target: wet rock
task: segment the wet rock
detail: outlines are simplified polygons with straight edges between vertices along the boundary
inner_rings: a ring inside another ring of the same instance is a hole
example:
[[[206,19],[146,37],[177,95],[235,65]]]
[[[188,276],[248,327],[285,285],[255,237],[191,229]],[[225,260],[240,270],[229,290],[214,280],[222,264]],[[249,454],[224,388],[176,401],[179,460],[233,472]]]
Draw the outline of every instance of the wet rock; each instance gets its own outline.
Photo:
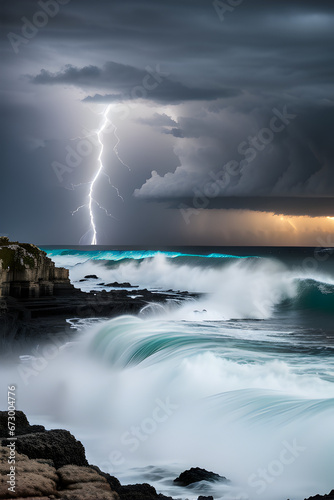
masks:
[[[174,484],[175,483],[180,486],[187,486],[194,483],[201,481],[207,481],[211,482],[222,481],[229,481],[224,477],[218,474],[199,468],[192,468],[180,474],[180,476],[174,480]]]
[[[2,357],[6,358],[9,352],[15,356],[28,353],[32,345],[53,343],[53,339],[63,335],[64,330],[71,336],[75,336],[75,329],[69,329],[67,320],[74,317],[79,318],[92,318],[99,317],[110,318],[125,314],[138,314],[149,303],[166,303],[177,298],[182,299],[181,295],[177,297],[176,293],[170,294],[163,292],[155,292],[131,287],[132,292],[130,297],[128,290],[120,288],[112,289],[107,292],[94,291],[90,294],[74,288],[62,295],[33,298],[24,301],[10,297],[6,297],[6,314],[0,315],[0,331],[2,335],[2,347],[0,354],[0,364]],[[197,297],[194,293],[191,297]]]
[[[87,275],[83,278],[88,279],[97,279],[99,278],[95,275]]]
[[[133,286],[128,282],[121,283],[115,282],[111,283],[109,283],[105,285],[105,286],[117,288],[136,288],[139,286]]]
[[[167,497],[163,495],[156,492],[155,488],[146,483],[142,484],[128,485],[122,486],[117,478],[101,471],[98,467],[93,465],[89,466],[96,471],[106,479],[110,486],[112,490],[118,493],[120,500],[173,500],[172,497]]]
[[[121,488],[121,484],[119,480],[116,477],[112,476],[109,474],[102,471],[101,470],[98,466],[94,465],[90,465],[91,468],[97,472],[97,473],[105,478],[109,484],[112,490],[119,492]]]
[[[76,440],[70,432],[65,430],[50,430],[36,433],[17,436],[16,445],[16,451],[27,456],[32,459],[51,459],[57,468],[70,464],[84,466],[88,465],[85,455],[85,451],[81,442]],[[0,444],[6,445],[6,440]]]
[[[212,496],[199,496],[197,500],[214,500],[214,497]]]
[[[173,500],[172,497],[167,497],[161,494],[157,494],[156,489],[148,484],[144,483],[145,484],[139,484],[123,486],[121,487],[119,492],[119,496],[121,500]]]
[[[15,417],[15,436],[26,434],[28,434],[45,431],[44,426],[38,425],[30,425],[26,416],[23,411],[16,410]],[[0,438],[8,437],[8,411],[0,411]]]
[[[8,490],[7,478],[8,468],[8,450],[4,447],[0,447],[0,499],[16,498],[19,497],[31,500],[37,499],[42,500],[48,500],[57,498],[61,500],[119,500],[118,494],[111,489],[106,479],[100,475],[90,467],[80,467],[72,465],[68,465],[56,470],[53,466],[36,459],[30,459],[26,456],[16,452],[16,495],[9,495]]]

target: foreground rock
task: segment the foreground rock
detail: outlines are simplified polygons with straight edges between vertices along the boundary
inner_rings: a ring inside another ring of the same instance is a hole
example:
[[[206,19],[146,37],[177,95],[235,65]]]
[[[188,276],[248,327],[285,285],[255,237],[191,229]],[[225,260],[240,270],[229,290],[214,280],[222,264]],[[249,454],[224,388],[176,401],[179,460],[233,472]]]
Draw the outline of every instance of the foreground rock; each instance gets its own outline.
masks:
[[[172,498],[157,494],[155,489],[148,484],[121,486],[115,477],[110,481],[96,468],[89,466],[67,465],[57,468],[52,464],[52,460],[48,461],[43,459],[32,459],[23,454],[16,452],[15,494],[9,493],[7,480],[8,468],[8,448],[0,446],[0,499],[21,498],[32,500],[34,498],[66,500],[173,500]]]
[[[115,282],[111,283],[106,284],[108,285],[104,285],[108,287],[121,288],[136,288],[139,286],[134,286],[132,285],[128,282],[121,283]]]
[[[125,500],[173,500],[173,498],[158,494],[154,488],[148,484],[121,485],[117,478],[101,471],[97,466],[88,465],[83,445],[78,441],[67,430],[56,430],[46,431],[43,426],[36,426],[30,425],[25,414],[21,411],[16,411],[15,420],[15,434],[17,438],[15,442],[15,494],[8,491],[9,470],[8,457],[9,459],[8,436],[8,413],[3,410],[0,414],[0,499],[5,500],[14,498],[18,500]],[[223,476],[199,468],[193,468],[184,472],[175,480],[176,484],[186,486],[201,481],[228,481]],[[334,500],[334,490],[327,495],[311,497],[307,500]],[[200,495],[197,500],[214,500],[213,496],[206,496]]]
[[[46,431],[43,426],[30,426],[26,416],[22,411],[16,411],[15,468],[15,494],[8,491],[8,478],[9,467],[8,460],[9,454],[7,421],[8,423],[8,414],[4,410],[0,415],[0,499],[18,498],[46,500],[57,499],[66,500],[173,500],[173,499],[157,493],[153,487],[147,484],[143,484],[122,486],[117,478],[104,473],[97,467],[88,465],[83,445],[78,441],[67,430],[54,430]]]
[[[8,448],[0,446],[0,499],[17,498],[36,498],[68,500],[119,500],[119,496],[116,492],[112,491],[106,479],[90,467],[79,467],[75,465],[67,465],[57,469],[52,464],[40,459],[32,459],[23,454],[16,453],[15,476],[15,494],[9,493],[7,480],[8,468]]]
[[[173,481],[178,485],[186,487],[194,483],[202,481],[207,481],[211,482],[222,481],[227,482],[228,480],[224,477],[212,472],[199,468],[192,468],[180,474],[180,476]]]
[[[81,442],[76,440],[74,436],[67,430],[52,430],[48,431],[42,426],[30,426],[26,416],[22,411],[17,411],[15,417],[15,447],[18,452],[25,455],[33,459],[42,459],[51,460],[55,467],[57,468],[70,464],[80,466],[88,466],[85,454],[85,450]],[[8,435],[7,425],[8,419],[7,412],[1,410],[0,415],[0,444],[5,447],[9,441],[7,441]]]
[[[52,430],[48,431],[40,432],[19,436],[17,437],[16,448],[20,453],[25,454],[31,458],[42,458],[49,459],[51,458],[56,468],[62,467],[63,465],[72,464],[80,466],[88,465],[85,455],[85,451],[83,445],[78,441],[74,437],[69,431],[63,430]],[[3,446],[6,443],[2,442]]]
[[[44,426],[38,425],[30,425],[26,416],[23,411],[15,411],[15,436],[37,432],[41,432],[45,431]],[[0,438],[8,437],[8,415],[6,411],[0,411]]]

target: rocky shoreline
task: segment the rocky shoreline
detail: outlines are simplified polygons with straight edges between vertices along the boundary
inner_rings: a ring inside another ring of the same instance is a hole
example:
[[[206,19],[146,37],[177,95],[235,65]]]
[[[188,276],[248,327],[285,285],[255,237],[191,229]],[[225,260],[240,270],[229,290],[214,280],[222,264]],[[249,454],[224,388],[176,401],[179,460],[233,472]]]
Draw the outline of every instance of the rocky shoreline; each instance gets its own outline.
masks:
[[[68,270],[56,267],[43,251],[33,245],[11,242],[6,238],[0,237],[0,356],[7,358],[11,352],[15,355],[26,352],[27,348],[38,343],[49,342],[63,336],[75,335],[68,322],[69,318],[109,318],[124,314],[137,314],[151,304],[164,304],[176,300],[181,301],[196,296],[185,292],[153,292],[132,287],[130,283],[109,283],[106,287],[113,286],[116,290],[83,292],[70,283]],[[17,410],[15,417],[15,467],[16,487],[15,494],[8,491],[8,457],[11,442],[8,438],[8,412],[0,412],[0,499],[52,500],[174,500],[161,494],[148,484],[121,485],[118,479],[102,471],[96,466],[88,464],[83,445],[67,430],[47,430],[42,426],[30,425],[24,413]],[[202,481],[229,481],[213,473],[197,467],[181,473],[173,482],[183,487]],[[306,500],[334,500],[334,490],[327,495],[311,497]],[[82,277],[83,282],[97,279],[95,275]],[[197,500],[214,500],[213,496],[199,496]]]
[[[30,425],[25,414],[21,411],[17,411],[15,417],[16,426],[15,431],[15,441],[8,437],[8,413],[0,410],[0,499],[16,498],[30,500],[37,498],[44,500],[58,499],[63,500],[173,500],[172,498],[157,493],[155,489],[147,483],[132,485],[121,485],[117,478],[101,471],[97,466],[91,465],[87,462],[83,445],[69,432],[65,430],[47,430],[42,426]],[[196,468],[184,472],[175,480],[175,484],[188,485],[201,480],[214,481],[226,481],[226,479],[203,469]],[[8,458],[11,452],[10,446],[13,446],[15,461],[13,480],[15,492],[9,492],[8,474],[9,470]],[[211,500],[212,497],[200,496],[198,500]]]
[[[161,304],[176,300],[180,301],[192,296],[186,292],[168,293],[151,292],[145,289],[141,290],[137,289],[132,291],[130,296],[127,290],[98,291],[86,292],[73,288],[70,292],[55,296],[32,298],[24,298],[6,297],[3,301],[2,313],[0,313],[0,339],[4,350],[20,350],[20,347],[24,348],[31,342],[42,341],[50,336],[64,333],[71,333],[68,322],[72,318],[110,318],[125,314],[137,314],[146,306],[157,303]]]
[[[110,291],[105,290],[84,292],[74,287],[70,282],[68,269],[57,268],[44,252],[33,245],[11,242],[6,238],[0,236],[0,341],[1,353],[7,355],[9,351],[19,353],[25,350],[30,343],[48,341],[50,336],[56,336],[64,333],[73,334],[73,329],[70,329],[68,322],[69,318],[110,318],[125,314],[137,314],[144,308],[150,304],[157,303],[161,304],[176,300],[180,301],[195,296],[186,292],[175,292],[171,290],[165,293],[132,287],[130,283],[111,283],[103,286],[117,288]],[[81,282],[88,282],[96,276],[83,276]]]
[[[8,437],[8,412],[0,410],[0,499],[8,500],[13,498],[23,500],[144,500],[177,500],[156,492],[155,488],[148,484],[122,485],[117,478],[101,471],[98,467],[88,463],[83,445],[68,430],[47,430],[42,426],[30,425],[25,414],[21,411],[16,411],[15,418],[15,439]],[[229,482],[226,478],[200,468],[193,468],[182,473],[173,481],[177,485],[185,487],[201,481],[218,482]],[[306,500],[334,500],[334,489],[328,495],[311,497]],[[197,500],[214,500],[213,496],[204,496],[200,495]],[[10,475],[9,460],[10,455],[12,459],[12,476]]]

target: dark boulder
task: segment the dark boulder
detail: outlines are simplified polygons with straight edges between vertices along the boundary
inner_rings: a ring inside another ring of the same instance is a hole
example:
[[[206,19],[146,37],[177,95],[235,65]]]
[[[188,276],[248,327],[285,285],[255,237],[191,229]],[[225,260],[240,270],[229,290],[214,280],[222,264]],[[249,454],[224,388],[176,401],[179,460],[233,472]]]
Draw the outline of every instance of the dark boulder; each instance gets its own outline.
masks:
[[[88,279],[97,279],[99,278],[95,275],[87,275],[83,278]]]
[[[105,286],[117,288],[135,288],[128,282],[121,283],[115,282],[111,283],[109,283],[106,285]]]
[[[92,465],[89,466],[94,470],[99,473],[98,474],[102,476],[106,479],[110,486],[112,490],[117,492],[118,494],[122,487],[120,482],[116,477],[112,476],[109,474],[102,471],[101,470],[98,466]]]
[[[198,468],[192,468],[180,474],[180,476],[174,480],[174,484],[175,483],[180,486],[187,486],[194,483],[202,481],[216,482],[217,481],[227,481],[226,477],[220,476],[221,475],[196,467]]]
[[[167,497],[163,495],[156,492],[155,488],[146,483],[140,484],[130,485],[126,485],[122,486],[118,479],[111,475],[100,470],[98,466],[91,465],[90,467],[96,471],[107,480],[111,488],[111,490],[117,492],[121,500],[173,500],[172,497]]]
[[[88,466],[85,454],[85,450],[81,442],[76,440],[74,436],[67,430],[51,430],[49,431],[39,432],[31,434],[18,435],[16,442],[16,450],[20,453],[26,455],[32,459],[45,459],[52,460],[57,469],[65,465],[69,465]],[[2,445],[6,445],[9,441],[3,441]]]
[[[212,496],[199,496],[197,500],[214,500],[214,497]]]
[[[142,484],[139,484],[122,486],[118,492],[121,500],[173,500],[172,497],[167,497],[161,494],[157,494],[155,488],[146,483]]]
[[[44,426],[39,425],[35,425],[31,426],[26,416],[23,411],[15,410],[15,423],[15,430],[14,435],[16,436],[26,434],[30,434],[38,432],[42,432],[45,431]],[[9,437],[8,430],[8,411],[0,411],[0,438]]]

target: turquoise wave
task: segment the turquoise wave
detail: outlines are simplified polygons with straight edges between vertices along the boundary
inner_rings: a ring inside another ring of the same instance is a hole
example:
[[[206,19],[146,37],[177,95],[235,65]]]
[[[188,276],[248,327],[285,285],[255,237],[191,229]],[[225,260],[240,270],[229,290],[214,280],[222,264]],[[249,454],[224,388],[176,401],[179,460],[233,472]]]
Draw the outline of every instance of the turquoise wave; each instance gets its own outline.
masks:
[[[65,256],[78,257],[78,262],[82,262],[82,260],[103,260],[118,261],[131,259],[136,260],[151,258],[161,255],[169,259],[173,259],[183,257],[190,257],[208,259],[244,259],[251,258],[248,256],[240,256],[216,253],[211,253],[207,255],[203,254],[197,254],[176,252],[160,251],[152,251],[148,250],[140,251],[132,250],[134,251],[125,251],[117,250],[105,251],[101,250],[93,251],[85,251],[66,249],[47,249],[41,248],[47,253],[50,258],[61,256]]]
[[[320,311],[332,314],[334,314],[334,285],[317,281],[312,279],[298,279],[298,291],[295,297],[282,302],[281,307],[289,309],[300,310],[307,310]]]

